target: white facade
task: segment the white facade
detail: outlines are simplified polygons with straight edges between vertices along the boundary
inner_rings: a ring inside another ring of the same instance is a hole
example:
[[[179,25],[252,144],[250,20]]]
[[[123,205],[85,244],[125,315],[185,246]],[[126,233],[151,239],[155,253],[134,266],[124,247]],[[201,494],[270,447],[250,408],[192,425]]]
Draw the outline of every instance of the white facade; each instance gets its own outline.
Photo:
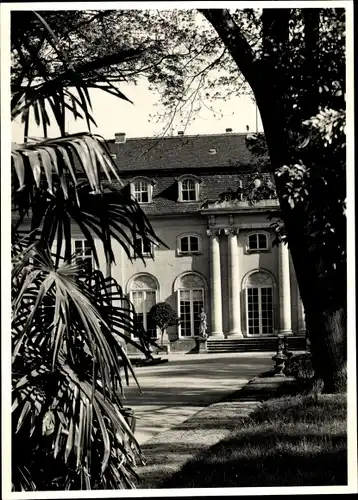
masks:
[[[212,338],[241,338],[275,336],[279,334],[294,335],[303,334],[305,330],[303,311],[295,275],[287,245],[274,245],[274,233],[267,218],[267,210],[277,207],[277,202],[264,202],[255,207],[249,207],[243,203],[241,207],[235,207],[235,211],[218,207],[191,216],[153,217],[151,222],[158,237],[162,239],[168,247],[153,248],[152,257],[145,257],[145,262],[138,258],[130,262],[122,248],[115,242],[116,263],[112,268],[112,275],[121,285],[143,319],[143,325],[151,330],[151,335],[156,336],[152,325],[148,325],[148,313],[154,302],[166,301],[176,310],[182,321],[180,327],[170,327],[164,342],[179,342],[195,338],[199,332],[199,314],[202,306],[208,317],[208,335]],[[184,252],[177,246],[184,236],[197,238],[192,251],[186,241]],[[251,248],[261,244],[263,248]]]

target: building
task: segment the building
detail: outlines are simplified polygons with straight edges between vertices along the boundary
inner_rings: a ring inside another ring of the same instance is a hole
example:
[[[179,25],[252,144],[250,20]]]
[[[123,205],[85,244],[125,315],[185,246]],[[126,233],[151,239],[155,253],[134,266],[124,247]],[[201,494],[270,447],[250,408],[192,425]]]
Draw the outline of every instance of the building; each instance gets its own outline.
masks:
[[[151,307],[157,301],[166,301],[177,311],[182,321],[179,326],[169,328],[164,341],[172,351],[189,351],[196,347],[200,324],[199,313],[203,307],[207,315],[209,340],[208,345],[211,350],[225,342],[238,346],[249,346],[250,339],[273,339],[280,334],[299,336],[305,332],[304,315],[294,271],[287,245],[274,246],[275,233],[271,225],[277,218],[278,205],[270,175],[257,172],[258,158],[250,152],[246,144],[246,134],[235,134],[229,129],[226,133],[215,135],[186,136],[180,132],[177,136],[160,139],[150,138],[126,139],[125,134],[116,134],[115,139],[108,141],[112,157],[117,165],[125,190],[137,199],[150,221],[157,235],[167,246],[155,247],[146,241],[137,240],[136,245],[141,247],[145,262],[137,257],[130,261],[121,247],[115,242],[116,263],[112,269],[112,275],[120,284],[133,302],[144,327],[156,338],[157,332],[147,316]],[[86,252],[85,241],[75,240],[77,252]],[[254,196],[256,203],[249,201]]]

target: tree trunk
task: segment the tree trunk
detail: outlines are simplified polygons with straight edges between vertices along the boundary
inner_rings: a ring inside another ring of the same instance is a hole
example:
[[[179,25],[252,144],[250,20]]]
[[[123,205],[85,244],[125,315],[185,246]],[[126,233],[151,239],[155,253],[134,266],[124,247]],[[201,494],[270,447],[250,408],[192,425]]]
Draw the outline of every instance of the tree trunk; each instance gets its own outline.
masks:
[[[345,312],[342,308],[338,310],[312,311],[308,314],[309,322],[312,359],[316,378],[323,380],[324,392],[329,393],[346,392],[347,376],[346,353],[347,349],[345,330]],[[312,327],[314,329],[311,334]]]
[[[224,9],[203,9],[201,11],[217,32],[253,91],[260,112],[271,162],[271,171],[274,177],[283,221],[306,315],[306,322],[311,342],[313,365],[316,375],[323,380],[325,392],[340,392],[346,388],[346,289],[345,281],[346,267],[341,262],[327,286],[327,278],[322,271],[327,262],[323,257],[323,248],[312,247],[308,237],[309,217],[306,207],[298,206],[291,208],[285,196],[287,191],[284,176],[277,176],[277,169],[295,162],[296,145],[292,135],[292,126],[299,131],[302,119],[292,123],[292,88],[288,76],[291,63],[289,49],[289,31],[290,9],[263,9],[262,20],[263,26],[262,35],[263,49],[262,57],[257,59],[250,46],[229,11]],[[310,52],[303,76],[310,82],[303,98],[305,119],[314,115],[317,109],[317,90],[314,85],[314,68],[311,63],[316,56],[317,26],[319,18],[316,12],[310,12],[305,16],[306,26],[306,54]],[[318,193],[309,193],[314,197]]]
[[[313,366],[317,377],[323,380],[324,392],[340,392],[346,389],[346,361],[347,357],[346,336],[346,288],[345,281],[346,269],[341,268],[328,283],[322,270],[322,260],[321,253],[323,249],[312,248],[309,243],[306,230],[308,214],[301,208],[291,208],[284,196],[285,192],[285,180],[275,174],[276,167],[289,162],[289,158],[284,159],[285,155],[289,156],[289,138],[286,134],[286,141],[281,141],[285,133],[277,123],[273,133],[273,117],[274,109],[270,109],[271,105],[266,100],[259,105],[265,130],[269,130],[266,136],[278,197],[280,202],[281,216],[284,223],[288,242],[296,274],[305,311],[306,323],[309,333],[311,344]],[[281,129],[282,135],[278,134]]]
[[[270,79],[265,79],[265,88],[256,85],[256,95],[263,123],[271,161],[271,170],[274,176],[283,220],[305,310],[306,322],[311,342],[312,360],[316,378],[322,379],[325,392],[339,392],[346,388],[346,325],[345,316],[346,306],[345,302],[346,290],[343,277],[336,273],[334,283],[328,283],[324,272],[326,263],[322,257],[323,247],[318,250],[310,244],[307,233],[309,213],[305,207],[297,206],[292,208],[285,197],[286,191],[286,178],[277,175],[277,168],[294,163],[294,159],[296,144],[291,137],[290,122],[291,115],[287,76],[290,62],[287,54],[289,10],[283,9],[278,13],[271,9],[263,9],[263,23],[264,27],[263,38],[264,51],[270,54],[268,61],[263,60],[264,68]],[[317,90],[313,80],[315,68],[318,21],[318,14],[306,12],[306,56],[309,51],[306,66],[307,92],[302,97],[304,119],[317,113]],[[347,272],[343,268],[342,275]]]

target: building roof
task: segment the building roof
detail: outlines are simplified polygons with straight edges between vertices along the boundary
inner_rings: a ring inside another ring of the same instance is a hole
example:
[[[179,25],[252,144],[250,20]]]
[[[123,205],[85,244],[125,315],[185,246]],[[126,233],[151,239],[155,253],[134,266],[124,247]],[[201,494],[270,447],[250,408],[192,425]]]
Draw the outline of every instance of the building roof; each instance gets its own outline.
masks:
[[[107,141],[112,154],[116,154],[115,162],[118,167],[119,173],[136,172],[147,173],[155,171],[164,173],[170,171],[206,170],[210,171],[235,168],[244,169],[253,169],[257,161],[257,157],[252,154],[246,145],[247,133],[235,133],[229,132],[224,134],[199,135],[191,136],[179,136],[159,138],[127,138],[125,142],[117,144],[114,140]]]
[[[253,189],[253,180],[256,175],[224,173],[206,174],[199,176],[199,197],[198,201],[192,202],[186,202],[179,201],[179,183],[177,178],[173,175],[167,175],[158,177],[152,176],[153,181],[154,179],[152,202],[140,205],[146,214],[151,216],[158,215],[181,215],[197,213],[201,209],[219,200],[235,198],[235,192],[242,192],[245,198]],[[130,197],[130,183],[132,179],[135,179],[135,175],[127,178],[124,182],[124,187],[117,187]],[[270,174],[260,174],[264,186],[267,186],[271,178]],[[272,198],[270,190],[267,190],[268,198]]]
[[[191,214],[196,213],[206,204],[222,199],[228,194],[237,191],[240,184],[246,191],[250,189],[257,168],[258,158],[250,152],[246,144],[247,133],[228,133],[223,134],[167,137],[163,138],[130,138],[117,144],[114,139],[107,142],[122,181],[125,185],[121,189],[125,190],[130,196],[130,182],[137,177],[146,176],[153,184],[153,194],[151,203],[141,205],[146,215],[170,215]],[[178,177],[184,174],[191,174],[197,176],[200,182],[199,195],[199,200],[195,202],[179,202],[179,186]],[[270,174],[264,174],[268,179]]]

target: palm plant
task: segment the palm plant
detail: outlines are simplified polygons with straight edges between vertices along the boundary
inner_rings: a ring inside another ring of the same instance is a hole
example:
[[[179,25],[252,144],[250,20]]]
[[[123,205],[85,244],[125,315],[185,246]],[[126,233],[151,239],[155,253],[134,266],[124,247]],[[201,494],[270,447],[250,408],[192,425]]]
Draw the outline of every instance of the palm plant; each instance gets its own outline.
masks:
[[[123,378],[128,383],[130,373],[135,377],[129,359],[116,338],[120,337],[148,355],[151,341],[144,330],[138,331],[135,310],[109,272],[115,259],[111,240],[118,241],[130,259],[135,251],[134,240],[139,236],[161,244],[137,202],[120,193],[121,181],[105,143],[101,138],[88,133],[65,136],[63,124],[66,107],[62,98],[54,116],[62,134],[60,138],[28,142],[12,149],[12,191],[13,213],[12,250],[12,382],[13,404],[12,481],[14,490],[30,490],[128,488],[135,487],[135,465],[142,457],[134,435],[133,414],[123,406]],[[53,85],[42,69],[44,82],[32,92],[29,80],[22,97],[13,92],[13,117],[21,111],[25,116],[25,132],[27,136],[29,110],[38,106],[44,111],[47,103],[56,103],[59,95],[66,96],[68,85],[74,85],[81,95],[88,95],[80,74],[74,75],[68,67],[66,79]],[[108,272],[85,268],[78,262],[70,247],[74,225],[81,232],[91,248],[95,262],[100,266],[95,241],[102,243]],[[16,64],[23,64],[21,76],[38,74],[39,59],[18,28],[13,34],[13,48],[17,53]],[[33,13],[38,23],[42,23],[41,42],[53,45],[55,34],[39,14]],[[92,117],[82,100],[82,109],[89,123]],[[42,112],[46,131],[49,116]],[[139,338],[138,342],[131,339],[132,332]]]

